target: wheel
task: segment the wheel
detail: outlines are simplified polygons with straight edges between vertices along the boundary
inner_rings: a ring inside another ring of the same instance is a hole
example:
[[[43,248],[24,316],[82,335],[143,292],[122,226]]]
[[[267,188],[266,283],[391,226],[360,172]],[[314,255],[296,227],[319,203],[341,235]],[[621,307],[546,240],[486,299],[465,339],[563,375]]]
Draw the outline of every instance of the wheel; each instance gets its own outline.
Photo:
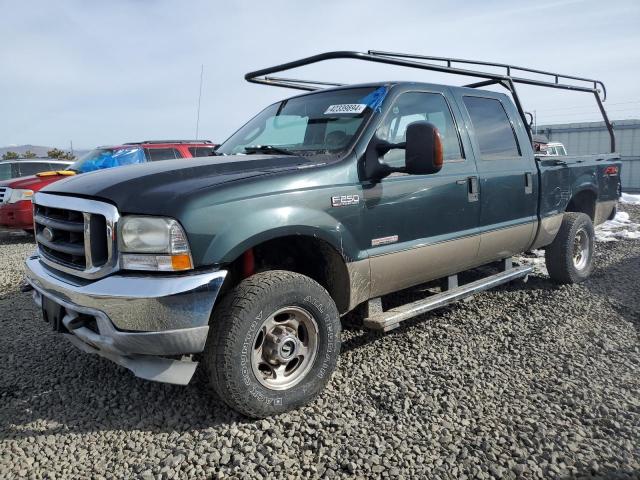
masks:
[[[561,226],[553,242],[545,250],[545,261],[547,269],[552,280],[560,284],[578,283],[585,280],[591,273],[593,269],[594,232],[592,221],[589,216],[583,213],[569,212],[564,214]]]
[[[244,280],[226,295],[214,310],[204,360],[210,382],[222,400],[235,410],[250,417],[260,418],[297,408],[309,402],[322,391],[336,366],[340,347],[341,324],[336,306],[326,290],[310,278],[293,272],[275,270],[256,274]]]

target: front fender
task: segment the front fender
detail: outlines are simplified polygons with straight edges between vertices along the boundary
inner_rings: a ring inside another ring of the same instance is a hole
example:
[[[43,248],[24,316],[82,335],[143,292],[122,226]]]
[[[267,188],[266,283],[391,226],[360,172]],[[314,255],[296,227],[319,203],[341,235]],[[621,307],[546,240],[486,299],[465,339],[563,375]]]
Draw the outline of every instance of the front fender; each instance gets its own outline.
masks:
[[[330,244],[348,262],[360,259],[361,255],[354,237],[345,224],[340,220],[324,211],[316,210],[302,206],[282,206],[253,211],[234,217],[232,221],[226,222],[223,228],[216,228],[216,232],[201,258],[201,265],[223,264],[233,261],[247,249],[269,240],[290,235],[302,235],[318,238]]]

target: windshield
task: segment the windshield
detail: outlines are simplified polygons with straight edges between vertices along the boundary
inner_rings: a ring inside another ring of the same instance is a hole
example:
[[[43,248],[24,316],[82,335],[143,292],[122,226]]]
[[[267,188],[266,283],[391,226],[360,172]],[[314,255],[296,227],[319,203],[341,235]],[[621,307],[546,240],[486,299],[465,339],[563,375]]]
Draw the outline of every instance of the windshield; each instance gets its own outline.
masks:
[[[386,94],[386,87],[363,87],[316,93],[290,99],[269,106],[235,133],[217,149],[216,153],[224,155],[261,153],[266,154],[290,153],[310,157],[314,160],[332,160],[337,158],[349,149],[374,110],[379,107]]]
[[[138,147],[129,147],[125,148],[98,148],[93,150],[71,165],[68,169],[81,173],[110,168],[125,165],[144,163],[146,160],[142,148]]]

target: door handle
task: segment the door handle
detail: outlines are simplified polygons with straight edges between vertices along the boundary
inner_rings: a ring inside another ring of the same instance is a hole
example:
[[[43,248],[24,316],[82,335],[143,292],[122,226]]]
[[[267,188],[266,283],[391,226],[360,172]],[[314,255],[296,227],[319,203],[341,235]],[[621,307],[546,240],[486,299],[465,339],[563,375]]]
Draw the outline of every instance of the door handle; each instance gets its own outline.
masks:
[[[478,181],[478,177],[474,176],[467,178],[468,198],[468,202],[474,202],[478,201],[479,195]]]
[[[532,173],[530,172],[525,172],[525,194],[532,194],[533,192],[533,182]]]

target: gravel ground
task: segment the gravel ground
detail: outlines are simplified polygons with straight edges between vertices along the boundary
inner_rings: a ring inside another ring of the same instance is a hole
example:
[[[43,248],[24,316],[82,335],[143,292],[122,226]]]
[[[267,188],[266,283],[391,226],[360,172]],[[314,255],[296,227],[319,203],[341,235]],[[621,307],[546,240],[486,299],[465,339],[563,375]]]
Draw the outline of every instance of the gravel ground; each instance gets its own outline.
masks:
[[[0,360],[0,478],[125,477],[153,478],[266,477],[332,477],[546,478],[561,477],[640,478],[640,240],[625,240],[598,244],[595,273],[589,281],[577,286],[555,286],[538,273],[527,284],[517,283],[475,296],[474,300],[426,314],[385,335],[350,328],[344,332],[344,346],[337,371],[323,396],[306,408],[268,420],[250,421],[228,410],[220,400],[208,396],[205,380],[199,375],[187,388],[137,380],[127,371],[101,358],[85,355],[46,329],[28,295],[20,293],[21,259],[33,248],[28,237],[0,235]],[[640,206],[622,206],[639,223]],[[405,292],[386,300],[397,304],[413,294]]]

